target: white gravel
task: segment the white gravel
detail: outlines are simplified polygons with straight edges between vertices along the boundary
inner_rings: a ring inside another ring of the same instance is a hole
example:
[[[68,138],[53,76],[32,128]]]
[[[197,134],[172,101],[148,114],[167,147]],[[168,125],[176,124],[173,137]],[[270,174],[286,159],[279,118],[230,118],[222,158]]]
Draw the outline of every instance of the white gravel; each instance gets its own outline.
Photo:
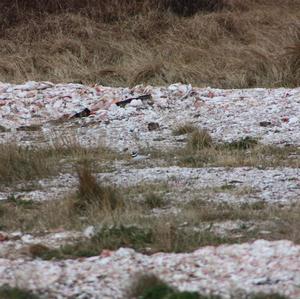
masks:
[[[190,85],[174,84],[167,87],[137,86],[133,88],[116,88],[75,84],[54,84],[50,82],[29,82],[19,85],[0,82],[0,143],[11,141],[24,145],[43,145],[56,142],[58,138],[68,142],[74,139],[85,146],[104,145],[119,151],[129,151],[150,148],[164,149],[183,146],[185,136],[172,136],[173,129],[188,122],[198,127],[207,129],[215,141],[233,141],[247,136],[258,138],[261,143],[282,146],[300,146],[300,88],[226,90],[207,88],[194,88]],[[205,247],[189,254],[157,254],[150,256],[142,255],[130,249],[120,249],[115,252],[104,251],[99,256],[74,260],[51,261],[5,258],[0,259],[0,286],[6,284],[30,289],[49,298],[101,298],[111,299],[126,298],[125,292],[137,272],[154,273],[167,282],[181,290],[193,290],[205,293],[213,292],[228,298],[233,294],[238,298],[246,298],[243,294],[253,292],[277,292],[296,299],[300,299],[300,246],[287,241],[270,242],[259,240],[252,243],[214,247]],[[97,174],[97,179],[105,180],[118,186],[132,186],[144,183],[167,182],[172,191],[183,194],[180,198],[185,200],[206,188],[215,188],[230,184],[237,188],[249,188],[256,191],[237,196],[232,192],[217,192],[211,199],[218,201],[238,202],[262,200],[268,203],[289,203],[300,201],[300,170],[296,168],[261,169],[257,168],[207,168],[195,169],[172,167],[141,168],[121,165],[115,172]],[[0,200],[11,194],[24,199],[45,200],[62,197],[76,186],[77,178],[70,174],[63,174],[57,177],[35,182],[39,189],[28,192],[16,192],[0,185]],[[55,234],[39,238],[21,233],[21,238],[14,240],[0,240],[0,253],[6,257],[9,249],[37,242],[41,242],[53,247],[69,240],[69,234]],[[124,107],[117,106],[119,101],[147,94],[152,95],[150,100],[134,100]],[[77,118],[72,117],[86,108],[90,109],[90,116]],[[27,129],[33,125],[42,125],[33,131]]]
[[[296,168],[261,169],[244,167],[238,168],[225,168],[221,167],[209,168],[183,168],[174,166],[170,167],[138,168],[124,167],[111,173],[107,173],[97,174],[97,180],[121,187],[137,186],[142,184],[161,183],[167,183],[172,194],[169,196],[171,201],[175,202],[181,200],[186,201],[197,197],[197,193],[202,194],[207,189],[219,188],[225,185],[231,185],[234,187],[233,192],[224,191],[215,193],[210,199],[219,202],[239,203],[246,202],[264,201],[271,204],[276,203],[288,204],[299,201],[300,197],[300,169]],[[9,189],[5,192],[0,192],[0,200],[5,200],[11,194],[18,198],[26,200],[43,201],[61,198],[76,190],[78,180],[76,176],[69,174],[64,174],[52,179],[40,180],[37,182],[41,189],[27,192],[17,192]],[[235,194],[234,189],[239,193],[246,193],[244,194]],[[250,192],[241,192],[248,188]]]
[[[222,141],[234,140],[247,136],[257,137],[264,143],[282,145],[291,144],[300,145],[300,88],[260,89],[226,90],[207,88],[194,88],[190,85],[176,84],[165,87],[137,86],[131,89],[127,88],[114,88],[99,86],[85,86],[78,84],[54,84],[47,82],[28,82],[22,85],[16,85],[5,83],[0,83],[0,123],[2,127],[13,131],[0,134],[0,140],[15,140],[28,144],[27,133],[16,131],[20,126],[28,126],[34,124],[43,124],[42,131],[45,139],[49,141],[56,130],[59,136],[66,135],[66,127],[74,127],[74,121],[69,122],[70,117],[86,108],[90,109],[91,113],[90,117],[80,119],[73,132],[82,143],[88,145],[103,143],[115,149],[122,150],[127,148],[179,146],[176,138],[172,136],[171,132],[177,125],[192,121],[197,127],[207,128],[215,139]],[[147,101],[135,100],[123,108],[116,105],[118,101],[145,94],[151,94],[152,98],[151,103]],[[58,119],[63,117],[66,122],[61,130],[49,124],[50,120]],[[147,125],[153,121],[159,125],[159,130],[149,131]]]
[[[231,294],[257,292],[277,292],[296,299],[300,298],[300,246],[295,245],[288,241],[281,241],[271,242],[259,240],[252,243],[247,243],[239,245],[224,245],[217,247],[204,247],[192,253],[182,254],[167,254],[161,253],[150,256],[146,256],[129,249],[120,249],[115,252],[103,252],[101,256],[74,260],[54,261],[45,261],[37,260],[29,261],[0,259],[0,284],[17,285],[41,293],[48,293],[51,298],[100,298],[111,299],[126,298],[124,293],[137,273],[154,273],[171,285],[177,287],[181,290],[198,291],[202,293],[214,292],[228,298]],[[245,298],[240,294],[238,298]]]

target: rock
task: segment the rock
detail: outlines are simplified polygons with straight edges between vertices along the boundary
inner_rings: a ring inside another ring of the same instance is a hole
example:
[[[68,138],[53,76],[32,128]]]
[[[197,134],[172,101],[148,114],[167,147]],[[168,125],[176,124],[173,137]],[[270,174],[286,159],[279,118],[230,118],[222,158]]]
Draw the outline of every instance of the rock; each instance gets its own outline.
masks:
[[[0,232],[0,242],[8,241],[9,239],[8,234],[4,232]]]
[[[95,227],[93,226],[89,226],[83,231],[83,235],[88,238],[90,238],[94,236],[95,234]]]
[[[151,131],[159,130],[160,128],[159,124],[155,122],[152,122],[148,123],[148,130]]]
[[[263,121],[259,122],[259,125],[262,127],[267,127],[272,125],[271,122],[267,121]]]
[[[91,112],[88,108],[86,108],[80,112],[77,113],[72,116],[72,118],[79,118],[86,117],[90,116]]]

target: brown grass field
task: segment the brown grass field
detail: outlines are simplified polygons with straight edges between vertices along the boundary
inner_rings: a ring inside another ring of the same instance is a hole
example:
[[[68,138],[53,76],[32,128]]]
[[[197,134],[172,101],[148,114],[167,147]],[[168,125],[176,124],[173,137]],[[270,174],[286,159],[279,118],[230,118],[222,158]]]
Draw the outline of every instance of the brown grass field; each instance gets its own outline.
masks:
[[[176,82],[190,83],[196,86],[208,86],[224,88],[231,88],[299,86],[300,78],[300,0],[139,0],[36,0],[32,1],[20,0],[11,1],[3,0],[0,4],[0,81],[21,82],[28,80],[49,80],[55,82],[78,82],[118,86],[130,86],[142,83],[163,85]]]

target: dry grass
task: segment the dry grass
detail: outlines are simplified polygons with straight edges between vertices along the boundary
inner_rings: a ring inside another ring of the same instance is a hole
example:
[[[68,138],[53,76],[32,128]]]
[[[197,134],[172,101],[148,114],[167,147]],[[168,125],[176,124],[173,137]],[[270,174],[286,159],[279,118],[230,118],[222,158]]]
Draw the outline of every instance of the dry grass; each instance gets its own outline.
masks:
[[[262,168],[283,166],[297,168],[300,166],[300,151],[298,147],[288,146],[290,147],[278,147],[270,145],[266,145],[260,144],[257,140],[250,137],[246,137],[235,141],[222,144],[215,143],[208,132],[204,130],[200,129],[193,131],[190,135],[186,147],[182,150],[178,150],[167,154],[169,160],[173,162],[175,156],[180,166],[197,167],[252,167],[257,167]]]
[[[188,141],[187,148],[189,150],[193,152],[197,152],[198,151],[206,148],[210,148],[213,144],[213,141],[210,135],[206,130],[205,130],[200,129],[192,131],[192,132]]]
[[[13,199],[0,203],[0,229],[9,231],[20,230],[26,232],[38,233],[56,230],[82,230],[89,225],[96,225],[97,233],[91,240],[65,246],[58,250],[54,250],[43,247],[33,248],[31,253],[47,259],[97,255],[103,249],[115,249],[126,246],[148,254],[161,251],[170,252],[188,252],[205,245],[218,245],[226,243],[239,243],[262,238],[270,240],[276,240],[287,239],[300,244],[300,205],[294,205],[283,207],[279,205],[268,205],[262,202],[258,202],[250,204],[220,204],[196,197],[187,203],[175,204],[176,214],[171,213],[151,214],[152,206],[145,206],[144,202],[135,200],[132,190],[114,190],[112,199],[121,199],[121,204],[114,209],[104,209],[101,203],[101,189],[92,200],[84,201],[85,206],[81,209],[74,208],[74,204],[78,199],[78,194],[72,194],[67,199],[43,203],[29,202],[25,204],[22,200]],[[223,223],[229,221],[240,221],[246,225],[221,235],[214,230],[214,225]],[[142,196],[147,198],[149,187],[144,187],[136,190],[135,198]],[[213,192],[237,192],[226,186]],[[255,223],[255,228],[248,229],[247,222]],[[116,197],[115,194],[123,194],[123,196]],[[165,192],[165,186],[161,186],[163,192]],[[264,231],[270,232],[266,235]]]
[[[105,211],[109,213],[116,209],[121,209],[123,202],[120,195],[114,187],[108,186],[103,186],[96,181],[96,179],[91,172],[91,169],[86,165],[78,167],[77,172],[79,181],[78,188],[73,204],[73,209],[80,214],[86,214],[87,210],[92,209],[100,209]]]
[[[295,147],[279,148],[272,146],[266,146],[260,144],[247,150],[231,149],[226,146],[214,146],[209,148],[205,148],[196,152],[192,152],[189,150],[184,150],[176,155],[179,159],[178,163],[180,166],[193,167],[257,167],[263,169],[269,167],[287,167],[298,168],[300,164],[299,155],[299,149]],[[291,155],[296,154],[294,158]]]
[[[172,133],[173,133],[174,136],[178,136],[191,133],[197,130],[197,129],[194,125],[190,123],[186,123],[186,124],[181,125],[175,128]]]
[[[55,139],[52,145],[44,148],[24,147],[19,146],[13,143],[5,144],[0,144],[0,184],[8,184],[13,185],[22,182],[28,182],[32,180],[45,178],[52,175],[56,175],[61,172],[69,170],[73,171],[76,164],[90,164],[93,162],[94,167],[97,167],[96,162],[101,163],[101,162],[110,161],[115,158],[123,158],[123,156],[103,147],[91,148],[84,148],[72,138],[66,136],[59,139]]]
[[[96,83],[108,85],[160,84],[174,83],[179,81],[191,83],[198,86],[209,86],[228,88],[235,88],[259,86],[298,86],[300,81],[299,61],[300,3],[296,0],[244,0],[185,1],[175,0],[154,0],[140,1],[118,0],[110,1],[106,0],[30,1],[2,1],[0,5],[0,81],[49,80],[56,82],[81,81],[85,83]]]
[[[60,154],[54,156],[54,152],[50,150],[44,149],[39,150],[37,149],[21,148],[14,144],[9,144],[5,145],[0,145],[0,183],[13,183],[19,181],[26,180],[30,180],[40,178],[48,176],[57,172],[57,164]]]

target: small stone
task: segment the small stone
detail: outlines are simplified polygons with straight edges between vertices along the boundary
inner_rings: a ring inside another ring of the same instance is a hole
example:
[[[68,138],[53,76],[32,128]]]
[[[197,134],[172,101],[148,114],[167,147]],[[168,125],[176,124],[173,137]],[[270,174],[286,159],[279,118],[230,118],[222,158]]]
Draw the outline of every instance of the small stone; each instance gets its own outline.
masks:
[[[160,127],[158,123],[154,122],[150,122],[149,124],[148,122],[148,130],[151,131],[159,130]]]
[[[266,127],[271,126],[271,122],[267,121],[263,121],[259,122],[259,125],[262,127]]]
[[[79,118],[86,117],[90,116],[91,112],[88,108],[86,108],[80,112],[77,113],[72,116],[72,118]]]
[[[90,238],[95,235],[95,227],[93,226],[89,226],[83,231],[83,235],[88,238]]]
[[[8,241],[9,239],[7,234],[3,232],[0,232],[0,242]]]

